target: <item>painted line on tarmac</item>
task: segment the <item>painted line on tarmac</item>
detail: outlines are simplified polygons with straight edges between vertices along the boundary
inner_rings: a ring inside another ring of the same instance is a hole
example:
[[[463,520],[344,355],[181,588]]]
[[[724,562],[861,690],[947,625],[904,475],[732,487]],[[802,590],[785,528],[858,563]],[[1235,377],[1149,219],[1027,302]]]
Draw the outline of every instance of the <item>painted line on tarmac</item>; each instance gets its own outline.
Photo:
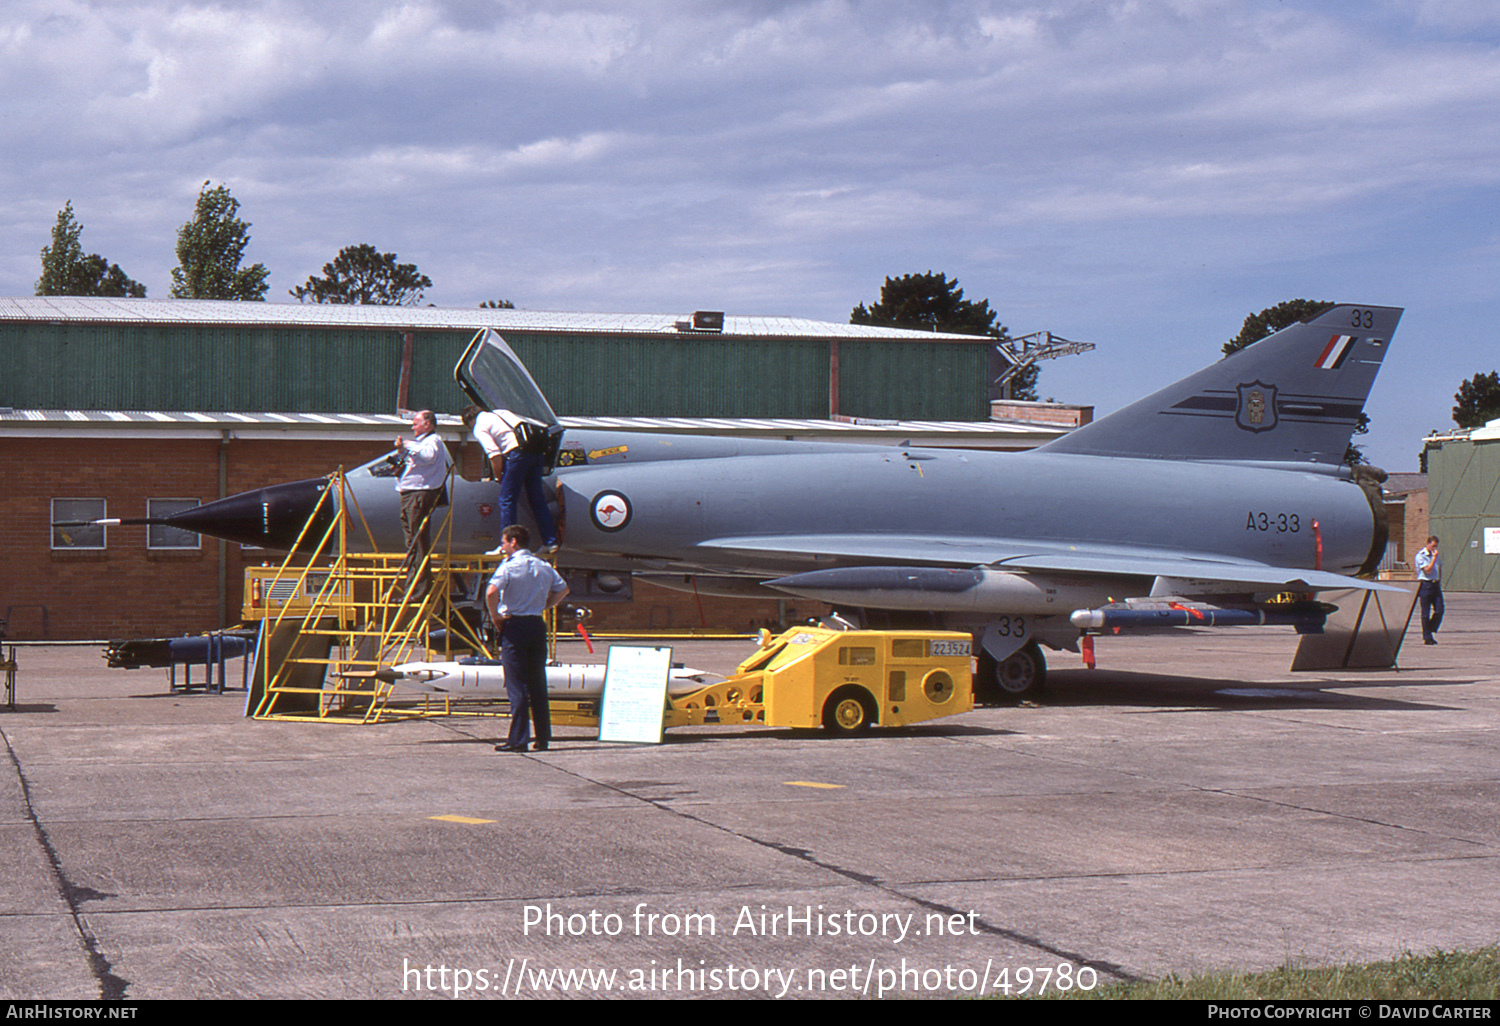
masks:
[[[497,821],[489,819],[473,818],[455,814],[444,814],[427,817],[431,820],[471,825],[495,824]]]

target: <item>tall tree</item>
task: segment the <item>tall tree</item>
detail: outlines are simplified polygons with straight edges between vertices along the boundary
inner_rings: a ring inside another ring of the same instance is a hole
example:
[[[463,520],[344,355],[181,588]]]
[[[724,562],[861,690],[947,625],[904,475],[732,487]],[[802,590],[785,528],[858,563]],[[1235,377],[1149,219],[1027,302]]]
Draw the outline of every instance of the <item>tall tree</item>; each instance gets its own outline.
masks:
[[[84,255],[80,241],[83,226],[76,221],[70,199],[59,213],[52,235],[52,244],[41,249],[42,276],[36,283],[36,296],[99,296],[145,298],[145,286],[129,278],[117,264],[111,264],[99,254]]]
[[[851,311],[850,323],[997,337],[1005,337],[1004,328],[994,324],[996,313],[990,309],[987,298],[977,303],[964,299],[963,290],[956,280],[949,280],[945,273],[908,274],[897,278],[887,277],[881,289],[880,300],[867,307],[862,303]]]
[[[514,309],[515,305],[512,301],[501,299],[503,300],[487,300],[479,305],[479,309]]]
[[[1247,316],[1238,335],[1224,344],[1221,350],[1224,356],[1229,356],[1292,324],[1315,317],[1336,304],[1330,302],[1292,299]],[[1361,448],[1351,443],[1347,447],[1343,462],[1352,466],[1368,463]],[[1362,409],[1351,434],[1366,435],[1369,429],[1369,417]]]
[[[908,274],[897,278],[887,277],[881,289],[879,301],[867,307],[862,303],[851,311],[850,323],[972,335],[983,335],[998,339],[1009,338],[1004,326],[995,323],[997,314],[990,307],[987,299],[976,302],[967,300],[957,280],[949,280],[945,274],[929,272],[922,274]],[[1038,367],[1031,365],[1011,382],[1012,399],[1035,400]]]
[[[1477,373],[1469,380],[1462,382],[1454,397],[1457,404],[1452,411],[1453,420],[1461,428],[1479,427],[1500,416],[1500,372],[1491,371],[1488,375]]]
[[[240,203],[232,197],[227,186],[210,187],[210,182],[205,182],[198,197],[193,218],[179,229],[176,253],[180,264],[171,271],[173,284],[170,294],[175,299],[219,299],[263,301],[268,287],[268,270],[260,262],[243,269],[240,264],[251,237],[248,232],[250,224],[237,218]]]
[[[415,305],[422,300],[425,289],[432,287],[432,281],[413,264],[399,264],[395,253],[380,253],[370,244],[361,244],[343,248],[331,263],[324,265],[322,277],[310,276],[305,284],[288,292],[301,302],[359,305]]]

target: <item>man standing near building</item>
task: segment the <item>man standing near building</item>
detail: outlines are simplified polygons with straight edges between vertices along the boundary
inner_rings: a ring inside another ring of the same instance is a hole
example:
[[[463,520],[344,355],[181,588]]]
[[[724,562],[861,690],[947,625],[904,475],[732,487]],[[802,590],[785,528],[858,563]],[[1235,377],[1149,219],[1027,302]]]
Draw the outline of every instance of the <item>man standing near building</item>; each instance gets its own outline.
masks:
[[[1437,536],[1429,536],[1423,549],[1417,553],[1414,563],[1419,584],[1418,597],[1420,603],[1424,644],[1435,645],[1436,641],[1434,636],[1440,627],[1444,612],[1444,602],[1441,589],[1441,564]]]
[[[543,614],[561,602],[569,592],[568,586],[552,567],[529,552],[530,533],[523,525],[510,525],[503,530],[501,550],[506,557],[491,579],[486,592],[486,604],[501,639],[501,660],[512,718],[506,743],[496,746],[496,751],[525,752],[534,725],[534,751],[546,751],[550,743],[550,709],[546,679],[547,629]]]
[[[407,551],[405,564],[408,586],[431,550],[430,516],[443,500],[450,459],[447,448],[436,432],[435,416],[429,409],[413,414],[411,421],[415,441],[397,436],[396,447],[405,456],[405,467],[396,484],[401,506],[402,525]],[[417,586],[413,593],[414,598],[425,596],[430,587],[430,572],[424,568]]]

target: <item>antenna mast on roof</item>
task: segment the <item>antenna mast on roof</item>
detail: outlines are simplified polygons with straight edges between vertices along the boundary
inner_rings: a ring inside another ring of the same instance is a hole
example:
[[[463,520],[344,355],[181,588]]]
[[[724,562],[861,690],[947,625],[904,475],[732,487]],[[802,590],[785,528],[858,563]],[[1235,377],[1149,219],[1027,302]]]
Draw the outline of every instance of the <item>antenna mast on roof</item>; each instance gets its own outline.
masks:
[[[1013,338],[997,341],[992,350],[999,360],[992,360],[989,396],[991,400],[1011,398],[1011,387],[1017,375],[1040,360],[1087,352],[1096,348],[1092,343],[1071,341],[1044,330]],[[997,367],[1004,369],[995,375]]]

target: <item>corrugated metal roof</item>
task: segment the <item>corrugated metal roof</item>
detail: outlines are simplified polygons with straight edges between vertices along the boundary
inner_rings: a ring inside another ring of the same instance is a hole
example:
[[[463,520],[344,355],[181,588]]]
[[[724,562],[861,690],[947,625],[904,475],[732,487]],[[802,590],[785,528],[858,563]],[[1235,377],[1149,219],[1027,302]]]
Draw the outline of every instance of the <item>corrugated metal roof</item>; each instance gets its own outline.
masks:
[[[743,337],[840,338],[985,343],[987,338],[782,317],[725,315],[723,332],[679,331],[678,322],[691,322],[692,311],[676,314],[611,314],[514,310],[271,303],[230,301],[129,299],[92,297],[0,297],[0,321],[29,321],[91,323],[203,324],[446,330],[492,327],[503,333],[508,327],[515,330],[659,335],[677,338],[737,336]]]
[[[117,423],[203,425],[231,427],[247,424],[289,425],[372,426],[409,428],[409,420],[394,414],[348,413],[344,414],[259,412],[144,411],[0,409],[0,428],[20,423],[32,424],[83,423],[113,424]],[[439,417],[440,421],[458,424],[458,417]]]
[[[1388,496],[1405,495],[1415,491],[1425,490],[1428,486],[1426,473],[1390,473],[1387,479],[1382,485],[1383,492]]]
[[[859,435],[878,434],[905,437],[924,435],[960,434],[1023,437],[1039,442],[1060,435],[1063,431],[1032,425],[1022,425],[982,421],[902,421],[868,420],[840,421],[801,419],[730,418],[563,417],[559,420],[566,427],[649,431],[667,433],[726,434],[760,433],[778,435],[814,432],[829,435]]]
[[[258,412],[144,411],[15,409],[0,408],[0,437],[183,438],[243,438],[343,441],[393,438],[398,433],[409,430],[409,422],[398,415],[355,413],[327,414]],[[457,418],[439,418],[450,422],[454,431],[461,429]]]
[[[219,437],[225,430],[235,437],[344,440],[392,437],[409,429],[409,421],[397,415],[369,414],[36,410],[0,409],[0,436],[134,437]],[[859,441],[893,445],[905,442],[919,446],[952,446],[1010,449],[1035,447],[1064,432],[1045,427],[987,422],[917,421],[846,421],[777,419],[598,417],[564,417],[559,419],[566,428],[660,433],[819,440]],[[439,416],[439,430],[451,440],[463,432],[459,417]]]

